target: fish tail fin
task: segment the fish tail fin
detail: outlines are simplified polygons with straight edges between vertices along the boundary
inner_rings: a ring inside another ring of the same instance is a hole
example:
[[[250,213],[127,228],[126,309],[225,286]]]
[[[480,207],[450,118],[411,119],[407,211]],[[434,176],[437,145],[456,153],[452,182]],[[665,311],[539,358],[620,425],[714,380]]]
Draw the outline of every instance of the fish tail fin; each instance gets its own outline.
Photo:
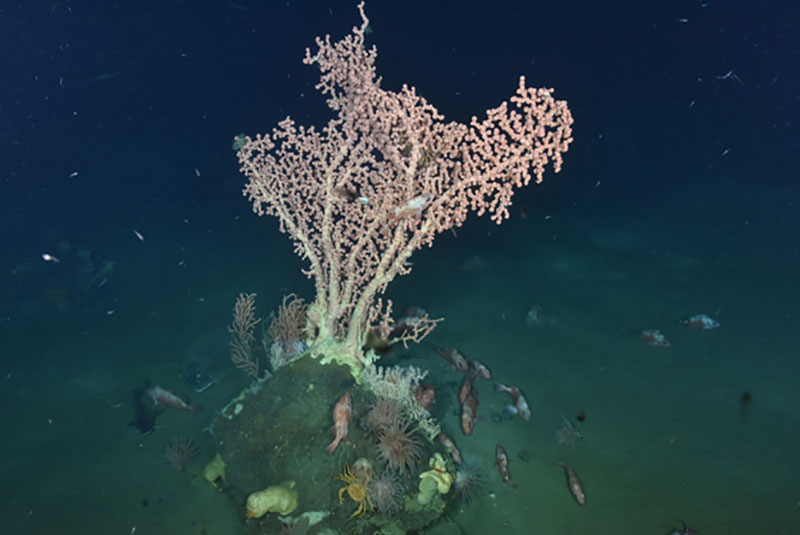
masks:
[[[339,439],[338,437],[334,439],[334,441],[325,448],[325,452],[330,455],[335,450],[339,443]]]

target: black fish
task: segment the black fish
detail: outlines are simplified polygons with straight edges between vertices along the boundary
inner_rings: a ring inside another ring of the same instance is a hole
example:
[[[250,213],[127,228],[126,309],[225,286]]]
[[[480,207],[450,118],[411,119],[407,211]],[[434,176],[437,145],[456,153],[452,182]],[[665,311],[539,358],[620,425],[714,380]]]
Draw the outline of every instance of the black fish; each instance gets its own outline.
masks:
[[[136,388],[133,392],[133,405],[135,413],[134,419],[128,425],[137,427],[142,434],[148,434],[153,431],[155,424],[155,420],[159,412],[150,402],[146,392],[150,385],[149,381],[145,381],[142,385]]]

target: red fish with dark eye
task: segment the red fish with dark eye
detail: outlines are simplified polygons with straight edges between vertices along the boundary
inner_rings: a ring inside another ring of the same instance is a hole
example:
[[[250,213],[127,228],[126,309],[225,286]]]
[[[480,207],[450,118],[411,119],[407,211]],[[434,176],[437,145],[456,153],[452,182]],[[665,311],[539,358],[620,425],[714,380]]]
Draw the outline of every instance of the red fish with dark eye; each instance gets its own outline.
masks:
[[[416,388],[415,395],[416,401],[426,410],[430,412],[432,402],[433,402],[435,394],[435,387],[430,384],[423,384],[425,385],[420,385]]]
[[[469,390],[469,393],[462,404],[462,412],[461,417],[462,429],[465,435],[471,435],[475,425],[478,402],[477,392],[474,388]]]
[[[336,404],[333,412],[334,422],[335,437],[332,443],[325,449],[326,453],[331,454],[336,448],[341,441],[347,437],[352,409],[352,400],[349,392],[345,392],[340,398]]]
[[[502,482],[509,485],[513,488],[517,486],[511,479],[511,478],[508,466],[508,457],[506,451],[502,445],[498,444],[496,447],[496,461]]]
[[[489,369],[482,363],[474,359],[467,359],[470,367],[471,373],[473,373],[477,376],[488,380],[492,380],[492,375]]]
[[[531,411],[525,397],[519,389],[515,386],[507,386],[498,382],[496,385],[496,391],[508,393],[512,398],[514,405],[510,406],[511,412],[520,416],[524,421],[529,422],[531,417]]]
[[[455,369],[465,372],[469,370],[469,365],[466,359],[460,351],[453,347],[439,347],[435,349],[438,354],[452,365]]]
[[[444,447],[449,453],[452,459],[455,464],[461,464],[462,460],[461,454],[454,442],[450,437],[443,432],[441,432],[436,436],[436,440],[441,443]]]

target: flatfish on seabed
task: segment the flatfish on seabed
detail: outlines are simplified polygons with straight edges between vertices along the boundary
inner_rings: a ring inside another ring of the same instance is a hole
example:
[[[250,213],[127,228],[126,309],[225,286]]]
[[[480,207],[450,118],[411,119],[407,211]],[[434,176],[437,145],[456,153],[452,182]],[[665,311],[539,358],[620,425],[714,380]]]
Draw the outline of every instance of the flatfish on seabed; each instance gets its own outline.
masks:
[[[573,469],[563,463],[555,463],[564,469],[567,479],[567,485],[570,492],[579,505],[586,505],[586,495],[582,483]]]

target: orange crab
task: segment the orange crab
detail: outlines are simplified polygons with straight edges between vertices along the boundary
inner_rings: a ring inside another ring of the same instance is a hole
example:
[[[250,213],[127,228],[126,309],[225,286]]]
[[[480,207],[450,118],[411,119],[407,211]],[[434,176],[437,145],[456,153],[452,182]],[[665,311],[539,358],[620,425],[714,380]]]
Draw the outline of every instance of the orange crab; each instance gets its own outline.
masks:
[[[350,498],[359,504],[358,508],[354,512],[351,516],[356,517],[362,517],[366,512],[368,503],[371,510],[374,510],[374,506],[369,497],[365,486],[351,471],[349,465],[345,462],[343,473],[335,476],[335,479],[348,483],[348,485],[339,489],[338,496],[339,502],[343,503],[343,495],[346,491]]]

